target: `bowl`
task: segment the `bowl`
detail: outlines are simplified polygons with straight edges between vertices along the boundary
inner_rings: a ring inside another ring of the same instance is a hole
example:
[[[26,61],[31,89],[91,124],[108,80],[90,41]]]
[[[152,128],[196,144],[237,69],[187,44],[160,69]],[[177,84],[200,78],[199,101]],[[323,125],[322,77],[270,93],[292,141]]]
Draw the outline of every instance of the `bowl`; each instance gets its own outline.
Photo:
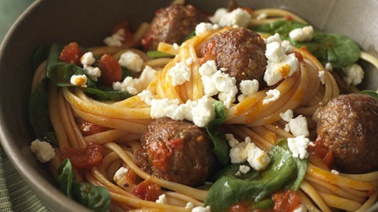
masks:
[[[2,146],[11,161],[22,176],[48,208],[52,211],[86,211],[86,208],[68,198],[58,190],[47,166],[38,162],[30,149],[30,143],[35,137],[30,125],[28,117],[28,104],[33,73],[32,62],[33,55],[40,46],[48,45],[55,42],[62,43],[76,41],[84,46],[96,46],[102,44],[103,39],[110,34],[111,27],[118,21],[126,19],[130,21],[133,29],[143,21],[151,20],[156,9],[169,5],[172,1],[162,0],[110,0],[106,1],[98,0],[54,0],[37,0],[21,15],[7,34],[1,46],[0,53],[0,138]],[[363,3],[352,0],[337,1],[333,0],[316,1],[290,0],[268,0],[264,1],[250,0],[236,1],[239,6],[249,6],[253,8],[261,8],[274,7],[287,9],[304,18],[315,27],[325,31],[343,34],[358,42],[361,48],[375,55],[378,47],[378,22],[373,22],[377,19],[378,1],[368,0]],[[201,10],[210,14],[217,8],[229,6],[227,0],[206,1],[200,0],[187,1]],[[378,86],[378,72],[370,64],[362,64],[367,71],[363,84],[363,88],[376,90]],[[371,209],[372,212],[378,210],[377,202]]]

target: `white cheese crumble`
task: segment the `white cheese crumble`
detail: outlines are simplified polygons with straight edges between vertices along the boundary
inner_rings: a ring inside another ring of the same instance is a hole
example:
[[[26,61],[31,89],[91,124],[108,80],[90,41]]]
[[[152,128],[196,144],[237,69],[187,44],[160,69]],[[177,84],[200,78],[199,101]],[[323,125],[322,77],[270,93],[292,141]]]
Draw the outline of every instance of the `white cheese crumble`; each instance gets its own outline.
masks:
[[[192,209],[194,207],[194,203],[190,202],[187,202],[186,206],[184,207],[187,209]]]
[[[186,61],[182,62],[178,62],[172,67],[168,70],[168,75],[171,76],[173,86],[180,85],[184,84],[185,82],[190,80],[191,76],[191,68],[187,65],[191,65],[186,63],[188,62]],[[189,63],[191,62],[189,61],[188,61]]]
[[[214,23],[219,25],[220,27],[231,26],[238,25],[236,26],[244,27],[248,27],[250,23],[251,17],[251,16],[246,10],[239,8],[236,9],[230,12],[228,12],[228,10],[224,8],[219,8],[214,14],[214,16],[210,17],[210,21]]]
[[[199,206],[192,208],[192,212],[211,212],[211,207],[209,206],[204,207],[202,206]]]
[[[121,66],[125,67],[129,70],[135,72],[141,72],[143,67],[144,61],[139,54],[136,53],[132,51],[125,51],[120,57],[118,61],[118,62]]]
[[[167,194],[162,194],[162,196],[161,194],[155,202],[161,204],[167,204],[168,202],[166,195]]]
[[[339,175],[340,174],[339,171],[338,171],[334,169],[333,170],[332,168],[331,173],[335,175]]]
[[[263,104],[267,104],[271,102],[273,102],[279,99],[279,98],[281,94],[279,90],[275,89],[270,89],[272,90],[268,90],[266,93],[267,96],[263,99]]]
[[[241,176],[243,174],[247,174],[250,170],[251,168],[248,166],[244,165],[240,165],[239,168],[239,170],[234,174],[237,176]]]
[[[318,74],[318,76],[320,79],[321,84],[324,85],[325,83],[325,71],[319,71]]]
[[[314,30],[312,26],[306,26],[302,28],[298,28],[293,30],[289,33],[289,36],[293,41],[298,42],[311,41],[313,37],[314,31]]]
[[[92,52],[86,52],[80,59],[80,61],[83,66],[84,73],[89,76],[89,78],[96,82],[101,75],[101,72],[99,68],[97,67],[92,67],[96,60]]]
[[[277,33],[266,40],[266,50],[265,55],[267,58],[267,64],[266,71],[264,75],[264,79],[267,83],[268,87],[277,83],[281,80],[292,75],[299,70],[299,62],[294,53],[292,53],[292,48],[287,42],[283,42]]]
[[[289,138],[287,139],[289,148],[292,153],[292,156],[296,158],[304,159],[308,157],[309,155],[307,148],[310,142],[310,140],[304,136],[303,135],[292,138]]]
[[[199,71],[201,75],[201,79],[204,87],[204,91],[205,95],[209,96],[213,96],[218,94],[218,99],[223,102],[224,106],[228,109],[235,100],[235,97],[238,92],[236,85],[236,79],[233,77],[231,77],[227,74],[222,72],[223,69],[217,70],[216,64],[214,60],[210,60],[200,66]]]
[[[87,76],[84,74],[82,75],[72,75],[70,79],[70,84],[76,86],[86,87],[87,80]]]
[[[231,161],[231,163],[236,164],[242,163],[246,161],[248,161],[249,165],[253,168],[258,171],[265,169],[269,164],[271,160],[267,153],[258,147],[252,142],[251,141],[250,137],[246,137],[244,142],[240,142],[232,147],[230,150],[229,154]],[[229,135],[226,138],[233,140],[233,136]]]
[[[298,204],[300,205],[295,209],[294,208],[293,212],[307,212],[308,210],[306,206],[302,204]]]
[[[116,172],[113,177],[113,180],[116,182],[120,181],[122,177],[124,177],[129,171],[129,169],[124,167],[120,167]]]
[[[155,78],[158,73],[158,72],[149,66],[146,66],[143,70],[139,78],[133,78],[129,76],[125,78],[122,82],[113,82],[113,89],[115,90],[119,90],[127,92],[133,95],[137,94],[148,87],[149,83]]]
[[[293,112],[293,111],[289,109],[290,110],[288,110],[283,113],[281,113],[279,114],[282,119],[287,122],[288,122],[294,117]]]
[[[290,131],[295,136],[309,136],[309,133],[307,119],[302,115],[300,115],[295,118],[294,119],[293,111],[289,109],[284,113],[280,113],[280,117],[285,121],[289,123],[285,125],[285,131],[289,132]]]
[[[118,31],[110,36],[105,38],[104,41],[104,43],[108,46],[122,46],[124,39],[125,33],[124,29],[119,29]]]
[[[30,147],[32,152],[36,155],[36,157],[41,163],[45,163],[49,161],[53,158],[55,157],[55,151],[53,147],[47,142],[43,141],[39,141],[41,140],[37,139],[32,142]]]
[[[325,69],[329,71],[333,71],[333,67],[331,63],[328,62],[327,64],[326,62]]]
[[[239,85],[239,89],[241,93],[238,97],[238,101],[240,102],[244,100],[247,97],[251,95],[252,95],[258,91],[259,86],[259,82],[255,79],[251,80],[242,80]]]
[[[152,118],[156,119],[157,118],[168,117],[175,120],[183,120],[185,119],[191,121],[196,125],[200,127],[205,127],[209,122],[215,118],[215,109],[211,98],[207,96],[203,96],[202,98],[195,101],[188,100],[185,104],[180,104],[178,99],[171,100],[167,98],[161,99],[150,99],[151,106],[151,110],[150,114]]]
[[[344,77],[343,78],[345,82],[346,82],[348,86],[351,85],[357,85],[361,83],[363,79],[364,75],[364,72],[360,65],[356,64],[353,64],[344,68],[342,68],[342,72],[344,73]]]
[[[208,23],[202,22],[197,25],[196,24],[195,33],[198,36],[202,36],[215,31],[219,29],[219,25],[215,24]]]

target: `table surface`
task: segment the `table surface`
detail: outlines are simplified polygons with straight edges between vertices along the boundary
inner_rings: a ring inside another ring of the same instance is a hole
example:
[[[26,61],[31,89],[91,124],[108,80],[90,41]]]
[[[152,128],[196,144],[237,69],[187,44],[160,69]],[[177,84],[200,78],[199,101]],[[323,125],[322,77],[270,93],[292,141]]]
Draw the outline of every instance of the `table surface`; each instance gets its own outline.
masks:
[[[19,211],[31,212],[36,211],[40,212],[48,210],[38,198],[35,194],[18,173],[14,167],[5,154],[5,153],[0,146],[0,211],[4,212]],[[1,42],[12,25],[26,8],[33,3],[33,0],[0,0],[0,40]]]

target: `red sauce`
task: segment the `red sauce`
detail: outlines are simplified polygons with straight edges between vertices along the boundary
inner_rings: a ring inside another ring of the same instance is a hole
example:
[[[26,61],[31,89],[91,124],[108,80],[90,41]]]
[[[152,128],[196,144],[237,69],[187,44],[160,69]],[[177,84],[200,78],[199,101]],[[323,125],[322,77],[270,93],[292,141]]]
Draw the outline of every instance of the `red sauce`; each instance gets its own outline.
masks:
[[[80,48],[76,42],[71,42],[63,48],[62,52],[60,53],[59,58],[62,62],[71,63],[77,65],[81,65],[80,60],[80,59],[85,52]]]
[[[122,78],[122,73],[121,68],[117,60],[110,55],[109,54],[105,54],[99,59],[98,64],[99,69],[100,67],[101,73],[101,81],[104,85],[108,86],[112,86],[112,83],[115,82],[120,81]]]
[[[70,159],[71,162],[74,168],[80,168],[87,169],[92,167],[101,165],[103,159],[102,154],[103,151],[104,153],[104,147],[101,145],[93,143],[88,143],[88,145],[84,148],[77,148],[67,147],[63,148],[62,153],[62,157]]]
[[[173,153],[170,150],[165,144],[164,141],[159,141],[157,142],[153,142],[150,144],[150,148],[148,149],[148,153],[152,158],[152,165],[162,171],[168,171],[170,168],[171,170],[170,163],[170,157],[171,159]]]
[[[145,51],[148,51],[148,46],[153,42],[153,38],[150,36],[145,38],[144,37],[141,41],[141,44],[144,48]]]
[[[132,194],[144,200],[151,201],[156,201],[162,193],[161,187],[158,185],[149,181],[150,180],[146,180],[144,181],[143,181],[136,186],[133,191]]]
[[[107,128],[94,124],[94,123],[82,120],[82,121],[79,122],[79,128],[81,132],[84,136],[87,136],[99,133],[107,130]]]
[[[334,160],[334,156],[332,151],[327,149],[322,143],[322,142],[320,138],[317,138],[314,143],[316,144],[313,146],[309,145],[309,152],[314,155],[322,159],[325,164],[326,164],[328,168],[331,168],[333,164]]]
[[[272,198],[274,202],[274,211],[277,212],[287,212],[294,211],[299,206],[300,200],[299,196],[292,190],[284,190],[286,191],[281,191],[273,194]]]

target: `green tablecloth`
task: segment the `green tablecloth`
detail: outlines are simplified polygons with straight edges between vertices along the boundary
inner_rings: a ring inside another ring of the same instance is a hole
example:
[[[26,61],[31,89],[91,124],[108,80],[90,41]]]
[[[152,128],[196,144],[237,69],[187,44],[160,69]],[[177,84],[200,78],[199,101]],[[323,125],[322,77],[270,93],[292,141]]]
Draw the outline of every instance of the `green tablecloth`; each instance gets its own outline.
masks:
[[[39,211],[48,211],[46,207],[44,206],[31,189],[22,178],[7,157],[0,145],[0,212],[8,212],[13,211],[17,212],[22,211],[28,212]],[[19,16],[34,0],[0,0],[0,41],[2,41],[5,35],[14,22]]]

